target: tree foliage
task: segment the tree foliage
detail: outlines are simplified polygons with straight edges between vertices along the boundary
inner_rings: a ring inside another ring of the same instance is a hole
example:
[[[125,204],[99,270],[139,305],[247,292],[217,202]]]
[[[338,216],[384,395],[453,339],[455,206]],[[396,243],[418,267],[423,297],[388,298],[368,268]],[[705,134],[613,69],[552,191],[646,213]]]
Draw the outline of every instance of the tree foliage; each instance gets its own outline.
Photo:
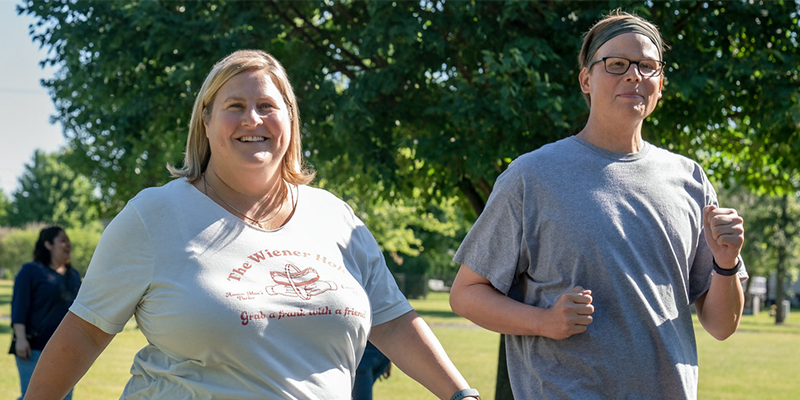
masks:
[[[9,226],[9,210],[11,210],[11,202],[7,195],[6,195],[4,191],[0,190],[0,226]]]
[[[479,2],[357,2],[311,1],[307,2],[51,1],[27,0],[19,10],[39,19],[32,32],[36,40],[51,50],[47,62],[61,67],[57,76],[47,82],[73,149],[71,164],[97,181],[113,212],[139,189],[169,180],[163,165],[180,162],[192,100],[211,64],[236,48],[255,47],[273,53],[285,64],[298,94],[310,158],[315,164],[332,163],[334,174],[326,178],[340,184],[353,176],[363,176],[400,195],[412,197],[414,188],[425,187],[427,199],[457,196],[470,205],[473,217],[481,211],[496,176],[519,154],[579,131],[587,114],[576,81],[576,59],[582,35],[601,15],[618,6],[656,21],[673,50],[665,55],[668,66],[665,96],[646,130],[648,139],[698,159],[724,180],[732,177],[768,192],[788,188],[786,175],[800,166],[798,132],[798,6],[796,2]],[[411,161],[400,153],[403,148],[415,154]]]
[[[26,0],[19,10],[38,19],[31,31],[34,39],[50,50],[47,62],[60,68],[55,78],[46,81],[73,151],[65,160],[78,172],[96,181],[111,215],[143,187],[163,184],[170,179],[163,166],[181,162],[193,98],[214,62],[238,48],[261,48],[273,54],[285,65],[297,93],[308,159],[320,172],[319,183],[349,201],[363,215],[387,251],[412,256],[429,247],[423,243],[426,229],[440,229],[451,217],[472,220],[481,212],[496,177],[520,154],[580,131],[588,113],[577,84],[577,57],[583,33],[604,14],[618,7],[655,21],[671,48],[663,57],[667,63],[664,97],[645,127],[645,139],[700,161],[716,183],[742,182],[762,193],[785,193],[795,186],[789,178],[800,171],[798,19],[798,2],[786,1],[589,2],[553,1],[529,2],[435,1],[401,2],[366,1],[246,2]],[[445,243],[442,255],[456,246],[459,234],[444,235],[439,230],[437,240]],[[430,213],[437,222],[411,217]]]
[[[797,187],[797,181],[789,179],[800,171],[800,77],[800,52],[798,46],[798,11],[800,3],[789,1],[734,1],[723,2],[662,3],[658,9],[653,8],[652,18],[660,24],[665,37],[672,45],[666,92],[661,109],[655,114],[653,134],[665,146],[693,157],[706,166],[717,182],[740,181],[761,193],[792,193]]]
[[[57,224],[66,228],[82,226],[98,220],[98,211],[95,197],[93,193],[94,187],[86,177],[77,174],[61,160],[64,154],[46,154],[40,150],[36,150],[30,163],[25,165],[25,170],[19,180],[19,187],[14,193],[8,217],[10,226],[20,227],[32,223],[42,223]]]
[[[777,195],[760,195],[738,185],[720,192],[720,198],[736,208],[745,219],[746,239],[742,252],[742,257],[746,261],[748,273],[752,276],[769,276],[775,273],[776,281],[776,293],[771,293],[779,305],[785,298],[795,295],[781,289],[796,281],[800,272],[800,211],[800,192]],[[782,323],[785,316],[780,306],[776,315],[776,323]]]
[[[786,207],[788,224],[782,221],[784,195],[775,195],[771,196],[759,195],[739,185],[719,192],[720,201],[725,202],[736,209],[745,218],[746,238],[742,251],[742,256],[746,260],[748,273],[752,276],[766,276],[775,271],[778,260],[777,252],[779,248],[789,249],[787,263],[793,267],[787,271],[787,279],[792,275],[796,276],[800,265],[800,238],[797,234],[800,227],[800,204],[798,200],[800,193],[786,196]]]

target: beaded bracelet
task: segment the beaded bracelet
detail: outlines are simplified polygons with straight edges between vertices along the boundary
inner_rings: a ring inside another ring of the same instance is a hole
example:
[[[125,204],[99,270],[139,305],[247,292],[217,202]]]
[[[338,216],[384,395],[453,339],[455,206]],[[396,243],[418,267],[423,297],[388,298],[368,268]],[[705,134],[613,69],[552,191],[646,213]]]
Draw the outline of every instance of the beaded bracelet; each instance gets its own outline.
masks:
[[[477,389],[471,388],[467,388],[469,389],[462,389],[454,393],[450,399],[451,400],[459,400],[463,399],[467,397],[475,397],[479,399],[480,399],[479,393]]]
[[[713,268],[716,274],[723,276],[732,276],[737,274],[741,268],[742,264],[741,258],[737,258],[737,264],[733,268],[729,269],[724,269],[719,266],[712,257]]]

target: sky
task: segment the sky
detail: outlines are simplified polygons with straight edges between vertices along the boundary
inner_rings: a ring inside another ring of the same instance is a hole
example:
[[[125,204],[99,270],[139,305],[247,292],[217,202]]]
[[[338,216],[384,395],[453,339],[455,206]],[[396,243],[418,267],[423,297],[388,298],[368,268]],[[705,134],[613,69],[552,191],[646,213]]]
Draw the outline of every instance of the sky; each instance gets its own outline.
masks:
[[[16,9],[19,0],[0,0],[0,61],[0,187],[7,197],[11,196],[18,186],[18,179],[23,173],[25,164],[29,164],[36,148],[48,153],[55,152],[66,144],[60,124],[49,124],[50,117],[55,114],[55,109],[47,91],[40,83],[41,79],[53,77],[54,69],[44,70],[38,64],[46,55],[46,51],[33,42],[28,33],[28,26],[33,20],[30,16],[17,16]]]

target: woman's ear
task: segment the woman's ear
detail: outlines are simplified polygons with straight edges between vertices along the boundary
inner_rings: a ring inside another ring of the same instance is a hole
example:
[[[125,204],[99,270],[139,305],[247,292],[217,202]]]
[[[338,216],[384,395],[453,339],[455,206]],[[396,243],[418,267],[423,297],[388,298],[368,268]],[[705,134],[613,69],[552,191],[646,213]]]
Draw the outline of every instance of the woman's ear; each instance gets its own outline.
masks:
[[[590,94],[591,90],[590,79],[589,73],[587,68],[583,68],[580,72],[578,77],[580,86],[583,93]]]
[[[204,132],[206,137],[208,137],[208,126],[211,118],[211,114],[212,110],[209,106],[204,106],[201,113],[201,118],[200,118],[204,128]]]

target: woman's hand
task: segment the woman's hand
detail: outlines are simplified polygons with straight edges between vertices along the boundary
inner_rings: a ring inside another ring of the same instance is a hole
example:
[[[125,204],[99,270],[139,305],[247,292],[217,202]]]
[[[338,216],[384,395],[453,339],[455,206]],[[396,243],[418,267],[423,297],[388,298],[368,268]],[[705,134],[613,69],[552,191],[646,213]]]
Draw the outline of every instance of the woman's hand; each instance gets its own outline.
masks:
[[[744,242],[744,234],[743,219],[740,217],[735,209],[727,208],[719,208],[713,205],[704,207],[703,214],[703,218],[706,241],[714,256],[716,262],[722,269],[731,269],[735,267],[738,262],[738,257]]]
[[[21,323],[14,323],[12,326],[16,340],[15,351],[15,355],[24,360],[28,360],[31,354],[31,350],[29,341],[27,339],[27,329],[25,325]]]
[[[591,314],[594,312],[594,306],[591,304],[593,300],[590,290],[586,290],[580,286],[576,286],[570,290],[560,295],[553,306],[545,311],[548,321],[544,324],[542,336],[558,340],[565,339],[576,334],[582,333],[586,331],[588,325],[592,323],[593,319]]]
[[[392,365],[392,363],[390,362],[387,367],[383,374],[381,376],[382,379],[386,379],[390,377],[391,373]]]
[[[20,358],[27,361],[31,355],[31,351],[30,344],[25,335],[17,336],[16,343],[15,354]]]

